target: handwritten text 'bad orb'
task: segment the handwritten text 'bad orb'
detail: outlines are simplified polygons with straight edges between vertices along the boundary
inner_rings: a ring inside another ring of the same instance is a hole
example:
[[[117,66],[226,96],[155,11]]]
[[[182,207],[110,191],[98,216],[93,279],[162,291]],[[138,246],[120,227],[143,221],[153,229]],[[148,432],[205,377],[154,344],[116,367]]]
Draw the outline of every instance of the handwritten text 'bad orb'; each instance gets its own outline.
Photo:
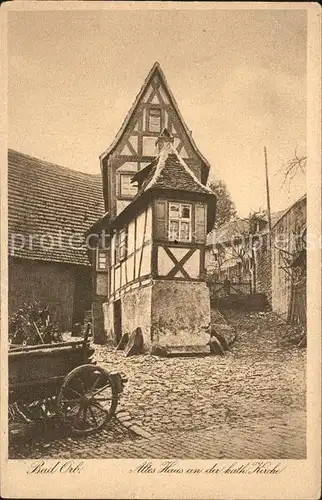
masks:
[[[83,462],[77,462],[73,460],[61,461],[57,461],[55,464],[48,466],[46,462],[42,460],[38,460],[31,465],[27,471],[27,474],[41,474],[45,475],[45,474],[49,475],[58,473],[67,474],[79,474],[83,470],[84,464]]]
[[[277,475],[284,471],[286,466],[282,467],[281,463],[273,463],[269,461],[264,461],[250,462],[241,465],[236,462],[230,463],[229,465],[225,464],[218,464],[216,463],[209,467],[205,468],[183,468],[175,461],[167,461],[162,463],[161,467],[155,467],[152,462],[146,461],[130,472],[152,474],[156,473],[181,474],[249,474]]]

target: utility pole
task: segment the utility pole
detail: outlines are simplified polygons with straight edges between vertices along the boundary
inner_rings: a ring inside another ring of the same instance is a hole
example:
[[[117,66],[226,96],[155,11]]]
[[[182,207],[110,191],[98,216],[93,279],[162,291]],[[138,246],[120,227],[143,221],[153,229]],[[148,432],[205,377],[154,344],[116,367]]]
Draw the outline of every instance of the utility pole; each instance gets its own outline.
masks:
[[[268,220],[269,234],[269,245],[271,249],[271,232],[272,228],[271,217],[270,196],[269,185],[268,173],[267,154],[267,150],[265,145],[264,149],[265,163],[265,169],[266,185],[267,205]]]

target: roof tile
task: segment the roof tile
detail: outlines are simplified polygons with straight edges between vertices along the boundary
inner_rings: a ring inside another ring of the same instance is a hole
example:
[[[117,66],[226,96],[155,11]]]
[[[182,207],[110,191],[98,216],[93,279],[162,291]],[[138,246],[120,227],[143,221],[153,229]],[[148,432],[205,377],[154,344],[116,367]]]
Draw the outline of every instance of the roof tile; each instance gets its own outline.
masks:
[[[84,237],[84,233],[104,212],[104,207],[101,176],[88,174],[62,167],[12,150],[8,152],[8,212],[9,254],[17,257],[31,259],[83,265],[89,265]]]

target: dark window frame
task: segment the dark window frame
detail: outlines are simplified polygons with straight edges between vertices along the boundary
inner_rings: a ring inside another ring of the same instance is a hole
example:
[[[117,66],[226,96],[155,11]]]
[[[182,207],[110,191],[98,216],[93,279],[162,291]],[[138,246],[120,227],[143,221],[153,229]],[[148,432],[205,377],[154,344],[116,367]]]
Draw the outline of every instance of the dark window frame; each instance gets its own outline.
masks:
[[[163,115],[161,107],[160,107],[156,105],[154,106],[150,106],[147,110],[147,126],[146,128],[148,132],[161,134],[162,130]],[[154,118],[157,114],[158,116],[160,125],[158,129],[159,130],[152,130],[151,128],[151,124],[150,119],[152,114],[153,117],[153,113],[155,113]]]
[[[193,229],[194,215],[195,205],[193,202],[177,201],[168,201],[167,218],[167,238],[170,243],[176,241],[182,243],[193,243],[193,237],[194,233]],[[170,239],[170,221],[178,221],[178,239]],[[181,239],[181,222],[185,223],[189,223],[189,239]],[[170,215],[170,204],[175,205],[179,205],[179,214],[178,218],[172,217]],[[182,207],[185,205],[190,207],[190,218],[182,217],[181,213]]]
[[[109,268],[109,261],[108,254],[108,250],[99,248],[97,248],[96,251],[96,271],[101,272],[108,272]],[[105,255],[105,264],[102,268],[100,265],[100,255]]]
[[[115,266],[120,265],[123,261],[127,259],[127,246],[128,230],[127,225],[126,227],[121,229],[117,231],[116,235],[115,244]],[[124,233],[124,240],[121,241],[121,235],[123,235]],[[124,249],[124,253],[121,254],[121,253],[120,249]]]

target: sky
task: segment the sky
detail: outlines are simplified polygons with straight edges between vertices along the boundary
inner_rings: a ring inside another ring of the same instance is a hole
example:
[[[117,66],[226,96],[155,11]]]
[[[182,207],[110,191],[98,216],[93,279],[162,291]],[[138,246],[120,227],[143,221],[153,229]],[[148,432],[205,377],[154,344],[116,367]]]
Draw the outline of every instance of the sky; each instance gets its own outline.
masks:
[[[251,210],[266,209],[264,157],[263,148],[267,147],[272,212],[283,209],[291,204],[306,191],[305,178],[299,174],[290,184],[282,185],[284,164],[293,157],[295,149],[301,154],[306,154],[306,12],[298,10],[182,10],[106,11],[69,11],[8,12],[9,119],[9,147],[30,155],[77,170],[100,174],[99,156],[112,142],[154,62],[159,61],[182,114],[201,152],[211,164],[210,178],[224,180],[241,217],[246,217]]]

